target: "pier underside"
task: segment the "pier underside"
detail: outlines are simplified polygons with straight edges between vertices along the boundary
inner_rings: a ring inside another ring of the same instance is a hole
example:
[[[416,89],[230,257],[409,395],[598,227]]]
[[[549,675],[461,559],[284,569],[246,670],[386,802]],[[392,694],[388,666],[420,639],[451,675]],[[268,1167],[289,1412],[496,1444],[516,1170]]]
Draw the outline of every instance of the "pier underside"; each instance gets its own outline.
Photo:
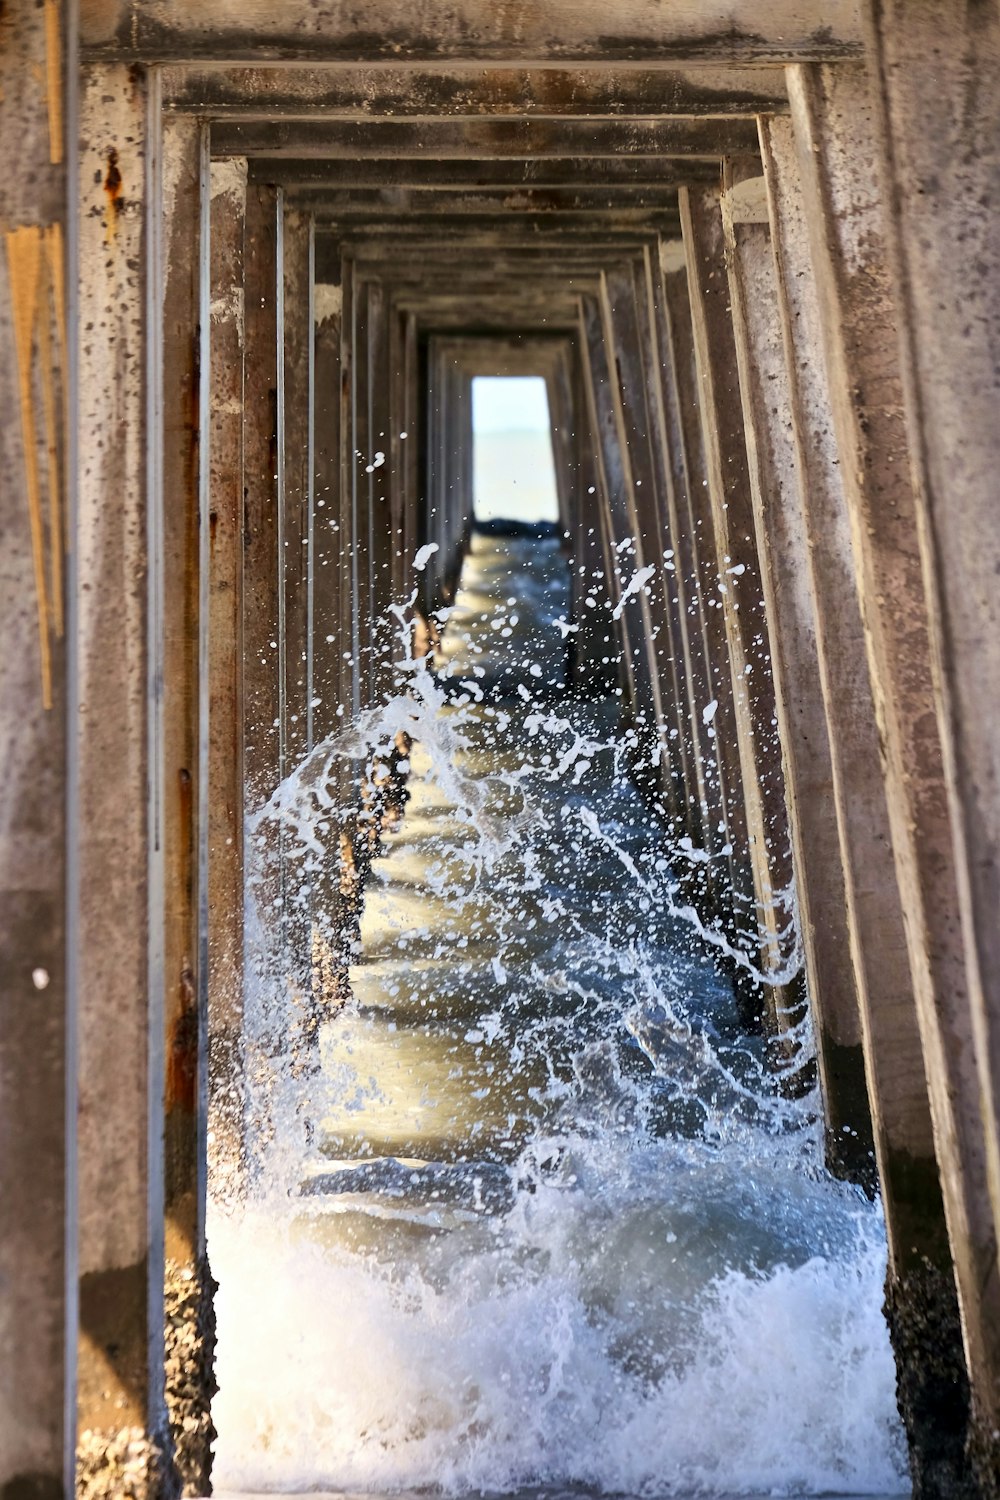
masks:
[[[565,763],[557,800],[612,763],[606,804],[626,796],[648,908],[629,929],[621,849],[597,869],[601,935],[623,952],[660,939],[683,909],[686,964],[702,965],[715,1027],[760,1069],[762,1096],[820,1111],[824,1178],[837,1202],[881,1200],[888,1246],[885,1305],[914,1494],[925,1497],[1000,1495],[1000,924],[1000,547],[995,476],[1000,468],[1000,9],[995,0],[729,0],[729,4],[411,3],[6,0],[0,7],[0,392],[4,393],[0,660],[0,1215],[1,1221],[0,1498],[203,1496],[211,1491],[216,1287],[206,1234],[207,1205],[259,1196],[275,1157],[260,1150],[263,1087],[278,1055],[310,1149],[323,1131],[304,1100],[339,1048],[369,1047],[386,1088],[409,1022],[378,913],[435,896],[414,852],[426,820],[453,816],[428,770],[436,723],[466,723],[474,772],[512,790],[532,720],[560,711],[595,748]],[[475,515],[473,381],[528,377],[545,383],[557,519],[508,525]],[[447,1120],[430,1141],[401,1109],[338,1126],[337,1171],[408,1169],[417,1193],[463,1158]],[[483,1137],[505,1172],[542,1116],[542,1081],[564,1076],[520,1037],[501,1058],[504,1098],[470,1065],[454,1092],[482,1086]],[[481,1040],[480,1002],[508,963],[495,945],[448,1023]],[[258,1016],[263,951],[293,1004],[264,1039]],[[418,702],[433,684],[423,732],[384,718],[387,703]],[[567,1002],[566,1035],[590,1046],[592,1014]],[[539,984],[552,943],[520,957]],[[521,654],[517,608],[536,632]]]

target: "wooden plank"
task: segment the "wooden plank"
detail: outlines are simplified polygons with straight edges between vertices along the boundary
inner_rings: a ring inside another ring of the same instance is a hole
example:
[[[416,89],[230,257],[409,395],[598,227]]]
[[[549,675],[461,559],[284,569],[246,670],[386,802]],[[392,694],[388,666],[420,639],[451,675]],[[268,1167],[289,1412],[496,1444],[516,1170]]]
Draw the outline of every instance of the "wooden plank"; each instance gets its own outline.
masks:
[[[331,120],[223,121],[212,126],[212,154],[285,158],[410,159],[510,159],[631,157],[717,159],[724,155],[757,154],[756,124],[746,119],[653,118],[618,120],[558,119],[438,119],[414,122],[379,119],[362,122]]]
[[[416,118],[440,116],[601,116],[619,118],[635,115],[720,116],[771,114],[787,110],[787,95],[782,68],[689,66],[647,68],[518,68],[320,67],[229,67],[218,64],[164,69],[164,99],[179,112],[205,112],[213,119],[236,118],[272,121],[281,116],[369,120],[380,117]]]
[[[475,0],[409,0],[405,6],[381,3],[375,16],[366,0],[291,0],[277,8],[265,0],[202,0],[198,5],[178,5],[172,0],[109,0],[84,12],[81,40],[90,52],[145,59],[310,60],[417,62],[467,61],[558,64],[593,61],[633,63],[703,60],[736,64],[836,58],[855,55],[861,50],[857,7],[853,0],[773,0],[765,9],[755,0],[675,0],[667,15],[638,0],[619,0],[612,15],[596,0],[553,0],[514,12],[484,8]]]

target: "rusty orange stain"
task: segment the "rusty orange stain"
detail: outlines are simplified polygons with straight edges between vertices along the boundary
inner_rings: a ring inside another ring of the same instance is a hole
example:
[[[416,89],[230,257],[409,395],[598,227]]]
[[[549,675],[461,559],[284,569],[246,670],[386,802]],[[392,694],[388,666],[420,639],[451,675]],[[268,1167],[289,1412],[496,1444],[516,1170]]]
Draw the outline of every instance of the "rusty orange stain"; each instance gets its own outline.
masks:
[[[63,158],[62,50],[60,28],[60,0],[45,0],[46,86],[50,155],[50,162],[54,164],[62,163]]]
[[[52,705],[52,670],[44,554],[44,538],[40,498],[34,405],[32,398],[32,358],[34,329],[38,314],[40,273],[42,262],[43,230],[36,226],[20,226],[5,235],[18,372],[20,412],[24,453],[26,488],[38,614],[43,706],[48,710]]]
[[[38,350],[47,443],[49,515],[49,553],[51,593],[50,610],[53,628],[57,639],[62,637],[64,628],[63,609],[61,472],[59,448],[59,427],[54,380],[50,298],[47,294],[38,305]],[[50,259],[46,256],[42,266],[42,276],[48,293],[48,281],[51,274]]]
[[[123,180],[119,165],[119,156],[116,147],[110,147],[107,157],[107,170],[103,184],[104,191],[108,199],[108,212],[106,220],[106,238],[109,242],[114,236],[118,217],[124,205],[122,196]]]
[[[69,411],[66,396],[66,384],[69,361],[65,282],[65,258],[62,225],[57,222],[49,226],[46,236],[46,246],[49,274],[49,283],[53,298],[57,334],[59,345],[63,423],[63,452],[69,454]],[[68,540],[61,527],[53,536],[53,546],[58,545],[61,552],[68,550]]]

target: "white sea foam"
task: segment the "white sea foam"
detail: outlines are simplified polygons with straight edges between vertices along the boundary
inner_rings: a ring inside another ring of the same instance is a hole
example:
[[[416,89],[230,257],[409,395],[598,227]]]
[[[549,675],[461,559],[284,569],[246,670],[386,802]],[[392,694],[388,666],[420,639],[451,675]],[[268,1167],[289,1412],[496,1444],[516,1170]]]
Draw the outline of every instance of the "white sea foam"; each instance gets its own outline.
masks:
[[[213,1227],[211,1251],[221,1281],[217,1483],[224,1488],[396,1490],[433,1484],[450,1493],[558,1482],[632,1494],[897,1492],[906,1487],[890,1350],[879,1310],[885,1257],[874,1216],[861,1214],[836,1253],[765,1271],[723,1270],[705,1286],[699,1266],[684,1265],[704,1247],[669,1238],[668,1217],[636,1202],[631,1218],[608,1220],[584,1194],[561,1191],[557,1201],[521,1206],[501,1243],[453,1245],[452,1257],[396,1269],[328,1245],[265,1212]],[[643,1369],[644,1333],[668,1359],[665,1370]]]
[[[891,1353],[881,1307],[886,1245],[878,1208],[822,1171],[816,1092],[791,1100],[766,1069],[763,1046],[734,1026],[731,988],[689,939],[694,930],[753,974],[753,958],[703,926],[670,871],[692,863],[690,845],[671,852],[637,812],[617,725],[594,709],[446,690],[403,650],[399,667],[405,690],[314,753],[247,832],[259,865],[251,885],[247,1018],[256,1047],[257,1176],[248,1202],[212,1206],[209,1253],[220,1284],[216,1480],[218,1489],[501,1492],[548,1484],[631,1495],[896,1493],[908,1488]],[[413,741],[408,814],[372,872],[350,1005],[323,1028],[320,1072],[303,1070],[285,1047],[294,987],[285,976],[278,928],[328,866],[345,783],[337,765],[374,766],[403,730]],[[509,581],[491,609],[522,654],[545,616],[545,682],[556,669],[565,599],[529,579],[512,614]],[[459,596],[454,614],[472,641],[445,640],[444,666],[462,682],[475,663],[484,682],[501,669],[486,583],[479,579],[483,607]],[[298,880],[273,902],[274,828]],[[798,1035],[800,1065],[809,1060],[806,1027]]]

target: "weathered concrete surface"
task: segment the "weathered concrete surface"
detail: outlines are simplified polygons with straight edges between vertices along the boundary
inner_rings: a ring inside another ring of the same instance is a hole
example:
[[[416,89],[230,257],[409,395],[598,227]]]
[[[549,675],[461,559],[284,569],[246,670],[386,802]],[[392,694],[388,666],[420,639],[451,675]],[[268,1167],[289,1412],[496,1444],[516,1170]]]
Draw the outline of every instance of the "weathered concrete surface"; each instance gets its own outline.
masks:
[[[209,464],[208,690],[210,703],[208,729],[208,791],[207,988],[209,1015],[209,1109],[207,1155],[213,1193],[221,1199],[237,1191],[242,1164],[244,1088],[242,1048],[243,976],[243,807],[244,785],[243,724],[243,393],[245,346],[243,265],[247,164],[234,160],[211,163],[210,261],[209,266],[211,425]]]
[[[678,832],[684,822],[685,790],[689,775],[685,740],[681,731],[684,722],[681,675],[677,671],[677,655],[673,648],[674,611],[670,572],[664,565],[664,543],[660,517],[667,514],[665,466],[662,462],[663,444],[657,428],[658,407],[650,404],[651,389],[647,374],[650,351],[644,347],[645,261],[629,259],[608,268],[601,278],[601,298],[606,340],[610,347],[610,367],[614,369],[619,439],[627,456],[629,519],[634,546],[618,557],[628,582],[628,572],[655,569],[639,596],[643,622],[643,644],[650,687],[648,703],[637,705],[646,735],[655,727],[659,751],[658,781],[662,800]]]
[[[162,430],[163,628],[163,704],[160,722],[163,762],[162,840],[164,863],[164,1192],[166,1272],[164,1344],[166,1397],[176,1469],[185,1495],[196,1495],[209,1487],[211,1466],[214,1316],[205,1240],[206,1166],[207,981],[203,935],[207,789],[201,783],[209,768],[202,744],[209,701],[203,690],[203,574],[211,559],[202,507],[202,425],[207,414],[200,380],[204,343],[200,337],[208,181],[207,134],[192,117],[164,117],[160,147],[162,165],[163,289],[156,310],[161,322],[162,400],[158,403]]]
[[[905,427],[898,343],[898,313],[887,256],[878,183],[876,135],[866,70],[853,64],[835,71],[790,69],[789,89],[818,293],[823,342],[881,745],[887,803],[958,1295],[979,1443],[987,1447],[1000,1423],[1000,1284],[966,955],[962,936],[952,823],[932,677],[931,607],[922,572],[916,503]],[[959,1455],[963,1434],[953,1434],[957,1486],[963,1479]]]
[[[756,127],[745,119],[714,121],[666,117],[636,121],[589,119],[433,119],[416,122],[381,119],[362,123],[342,120],[305,119],[270,122],[223,120],[213,128],[213,150],[221,155],[259,155],[272,159],[347,158],[353,160],[372,158],[494,159],[564,157],[671,157],[717,159],[720,152],[749,155],[756,148]]]
[[[639,117],[667,114],[680,117],[707,115],[717,120],[787,111],[787,95],[782,67],[713,67],[700,62],[686,66],[644,68],[607,66],[537,69],[465,67],[433,68],[378,66],[319,66],[237,67],[219,64],[168,67],[164,73],[164,98],[172,108],[210,114],[212,118],[264,119],[320,113],[326,118],[361,119],[463,115],[507,116],[548,115]]]
[[[997,524],[997,475],[1000,470],[1000,213],[1000,7],[927,3],[873,3],[867,8],[888,232],[899,294],[903,389],[925,583],[931,603],[932,660],[949,801],[995,1227],[1000,1228],[1000,937],[996,917],[1000,896],[1000,745],[991,708],[1000,702],[1000,529]],[[994,1486],[1000,1485],[997,1444],[985,1460]]]
[[[285,642],[282,655],[285,771],[296,764],[311,746],[309,696],[312,606],[312,574],[309,548],[312,531],[312,490],[311,475],[312,325],[310,292],[312,224],[308,215],[283,206],[281,274],[281,328],[279,332],[279,441],[282,451],[279,502],[282,518],[279,558]]]
[[[853,974],[860,1008],[867,1075],[892,1262],[902,1268],[928,1221],[928,1203],[920,1195],[907,1207],[908,1186],[936,1175],[933,1134],[892,844],[839,454],[833,429],[826,368],[815,352],[822,347],[819,310],[793,132],[789,122],[770,121],[762,129],[763,158],[767,180],[782,330],[786,350],[803,516],[808,542],[806,557],[816,611],[819,676],[825,707]],[[856,1047],[851,1034],[838,1029],[831,1032],[832,1054]],[[893,1174],[888,1165],[898,1152],[921,1170]],[[931,1245],[941,1247],[940,1227],[930,1223]]]
[[[753,511],[719,191],[683,189],[680,198],[698,380],[698,403],[715,548],[713,594],[721,601],[730,670],[736,752],[740,761],[747,842],[744,855],[750,866],[755,904],[746,914],[744,949],[759,936],[761,969],[772,978],[766,999],[770,1031],[777,1040],[792,1032],[801,1014],[801,995],[795,984],[795,943],[787,900],[792,881],[791,852],[775,710],[770,643]],[[720,757],[728,754],[726,743],[720,743]]]
[[[860,51],[859,18],[854,0],[775,0],[763,11],[756,0],[706,4],[698,0],[674,0],[668,19],[650,10],[643,0],[618,0],[613,31],[600,0],[551,0],[542,8],[518,13],[516,21],[473,0],[423,0],[396,10],[384,8],[375,27],[365,0],[285,3],[278,11],[265,0],[209,0],[195,8],[180,9],[166,0],[91,0],[83,9],[82,41],[90,50],[150,58],[216,56],[259,60],[303,56],[340,61],[467,61],[516,64],[597,60],[638,62],[698,59],[731,63],[791,61],[850,56]]]
[[[73,1119],[67,1120],[67,1070],[73,1068],[65,894],[67,874],[67,620],[72,628],[68,558],[67,420],[72,399],[67,358],[65,142],[77,134],[67,91],[67,36],[62,10],[14,0],[0,14],[0,157],[9,164],[30,160],[31,171],[7,170],[0,182],[0,465],[0,630],[4,645],[0,660],[0,963],[3,997],[0,1009],[0,1286],[0,1348],[0,1493],[57,1499],[71,1493],[73,1347],[67,1332],[73,1318],[75,1265],[63,1218],[72,1171]]]
[[[281,580],[279,557],[279,468],[277,322],[277,238],[283,223],[280,196],[275,188],[256,184],[247,190],[244,247],[244,289],[245,347],[253,350],[253,358],[246,361],[243,388],[243,582],[242,605],[243,643],[243,750],[246,808],[249,814],[264,805],[280,781],[284,759],[282,736],[280,649],[277,629]]]
[[[148,147],[159,131],[157,100],[141,70],[110,66],[84,69],[81,94],[80,253],[88,272],[81,285],[79,338],[81,458],[77,530],[79,691],[77,727],[79,874],[78,974],[83,1006],[79,1029],[79,1182],[80,1334],[78,1357],[79,1493],[85,1496],[168,1496],[176,1490],[163,1388],[164,1186],[162,1108],[164,1082],[163,775],[161,731],[163,642],[158,390],[148,384],[146,356],[151,329],[149,290],[159,288],[160,242],[146,212],[147,185],[158,178],[158,162]]]
[[[733,318],[761,578],[772,651],[772,667],[800,925],[826,1119],[827,1159],[832,1167],[873,1188],[876,1176],[864,1070],[861,1021],[850,946],[846,896],[832,783],[833,775],[817,644],[816,611],[809,571],[809,541],[800,497],[802,486],[794,438],[796,411],[792,401],[780,312],[778,278],[771,243],[764,177],[735,178],[729,168],[723,203]]]
[[[887,1300],[922,1491],[963,1494],[966,1400],[924,1065],[926,1058],[975,1402],[980,1491],[995,1485],[998,1149],[997,749],[985,704],[997,698],[995,514],[997,350],[997,5],[865,0],[876,114],[853,63],[863,34],[854,0],[672,5],[667,19],[637,0],[615,10],[563,0],[525,14],[421,0],[374,31],[364,6],[84,0],[85,39],[115,65],[87,71],[82,176],[83,247],[79,801],[81,1040],[81,1492],[137,1495],[175,1488],[162,1391],[163,1214],[173,1259],[166,1272],[178,1465],[190,1480],[206,1462],[210,1278],[200,1250],[204,1152],[198,1024],[211,993],[218,1076],[240,1083],[243,771],[256,807],[309,744],[379,691],[371,627],[421,536],[419,455],[395,430],[418,431],[423,332],[543,324],[589,346],[565,380],[593,427],[573,461],[588,498],[589,564],[631,532],[678,556],[678,585],[630,605],[629,686],[635,701],[678,731],[669,784],[673,810],[713,850],[747,847],[747,804],[758,857],[782,804],[765,756],[769,714],[748,712],[729,660],[735,638],[745,664],[769,637],[713,604],[732,519],[704,502],[726,490],[721,444],[751,441],[754,500],[800,864],[823,862],[825,882],[803,881],[811,972],[842,995],[823,1055],[832,1117],[835,1074],[859,1071],[849,992],[857,986],[892,1260]],[[0,1327],[49,1350],[0,1390],[0,1460],[52,1495],[63,1420],[63,888],[64,687],[61,638],[61,257],[50,227],[63,219],[57,6],[0,9],[1,146],[9,161],[32,155],[33,181],[0,186],[0,385],[16,418],[0,435],[4,468],[26,480],[5,492],[4,592],[16,647],[1,664],[6,789],[0,835],[3,965],[21,976],[22,1001],[0,1029],[5,1164],[0,1271],[33,1261],[31,1288]],[[731,236],[744,400],[706,414],[695,373],[732,373],[731,338],[703,337],[697,372],[678,273],[655,272],[660,238],[678,233],[673,188],[704,196],[722,155],[754,154],[752,114],[784,112],[788,90],[775,62],[841,59],[826,73],[790,73],[821,300],[813,306],[805,229],[773,163],[795,143],[772,117],[771,218],[780,279],[770,283],[762,220]],[[199,511],[196,391],[198,126],[186,108],[215,114],[214,147],[231,157],[215,183],[210,356],[214,383],[210,509]],[[336,380],[321,409],[335,418],[312,465],[313,323],[322,331],[315,358]],[[336,225],[316,307],[310,259],[311,215]],[[899,302],[891,302],[874,185],[881,171]],[[47,1166],[29,1243],[23,1179],[39,1151]],[[468,436],[465,388],[439,377],[447,421]],[[809,675],[808,574],[814,594],[822,706]],[[795,442],[762,390],[787,376]],[[742,920],[775,881],[770,852],[757,863]],[[201,58],[163,74],[124,70],[137,57]],[[816,888],[847,917],[824,927],[810,913]],[[390,477],[360,471],[387,431]],[[158,151],[160,86],[180,105]],[[245,150],[259,155],[244,240]],[[822,795],[826,727],[838,839]],[[317,543],[323,494],[342,529]],[[467,440],[449,482],[466,484]],[[718,736],[744,753],[724,764]],[[716,700],[716,740],[701,715]]]
[[[677,536],[675,565],[679,594],[682,589],[688,620],[687,676],[691,718],[690,737],[696,779],[690,792],[702,801],[703,838],[698,846],[715,858],[706,868],[706,897],[712,915],[726,914],[732,927],[737,886],[733,876],[736,846],[730,836],[727,770],[731,776],[734,767],[721,764],[719,726],[729,722],[732,712],[724,622],[714,603],[711,574],[714,545],[698,407],[694,343],[683,246],[674,240],[658,250],[662,280],[661,331],[664,355],[662,381],[669,414]],[[714,701],[719,705],[713,716],[708,706]]]

